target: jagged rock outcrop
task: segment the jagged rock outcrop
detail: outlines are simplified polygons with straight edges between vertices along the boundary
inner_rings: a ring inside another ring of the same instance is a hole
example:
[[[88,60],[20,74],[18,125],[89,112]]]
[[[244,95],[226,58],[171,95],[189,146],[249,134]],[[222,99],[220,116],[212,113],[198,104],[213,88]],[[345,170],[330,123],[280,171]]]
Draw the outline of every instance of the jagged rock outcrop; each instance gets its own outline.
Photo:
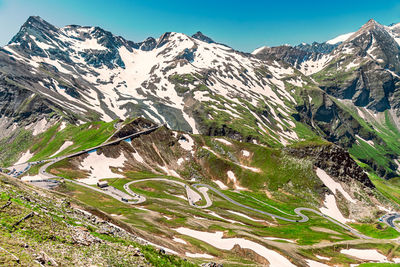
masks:
[[[355,180],[361,183],[365,186],[371,189],[375,187],[367,175],[364,171],[353,159],[348,152],[341,148],[333,144],[331,145],[311,146],[307,146],[299,148],[286,148],[285,150],[292,155],[301,158],[308,158],[313,161],[315,166],[324,170],[330,175],[337,178],[342,182],[347,184],[351,184],[351,180]]]
[[[193,38],[200,40],[207,43],[214,43],[216,42],[209,37],[204,35],[202,32],[199,31],[192,35]]]

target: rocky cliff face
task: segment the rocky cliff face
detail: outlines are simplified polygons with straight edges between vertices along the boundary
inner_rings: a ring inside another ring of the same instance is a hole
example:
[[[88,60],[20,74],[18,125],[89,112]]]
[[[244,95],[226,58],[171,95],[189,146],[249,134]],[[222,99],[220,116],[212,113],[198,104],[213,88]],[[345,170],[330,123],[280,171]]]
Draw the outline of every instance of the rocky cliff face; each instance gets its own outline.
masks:
[[[307,124],[328,140],[351,150],[352,154],[361,161],[367,164],[382,177],[389,178],[397,177],[399,173],[399,168],[396,161],[399,156],[399,149],[391,140],[399,138],[399,120],[400,116],[399,101],[400,97],[399,80],[400,49],[399,44],[399,25],[384,26],[371,19],[355,33],[346,34],[338,38],[338,42],[325,42],[326,46],[318,45],[283,46],[260,49],[254,52],[256,56],[262,58],[281,58],[311,78],[322,91],[312,89],[303,91],[302,95],[303,101],[295,108],[299,113],[294,115],[298,120]],[[377,154],[387,162],[378,164],[375,159],[371,156]]]
[[[292,46],[286,45],[274,47],[265,47],[257,50],[256,53],[252,52],[256,57],[265,60],[271,59],[280,60],[286,62],[300,70],[302,70],[307,74],[312,72],[312,68],[313,62],[317,62],[324,59],[324,56],[328,54],[337,47],[337,44],[319,43],[315,42],[311,44],[304,43],[296,46]],[[307,65],[311,65],[309,71]]]
[[[323,43],[303,44],[294,47],[284,46],[260,49],[254,54],[260,58],[279,58],[295,67],[307,75],[311,75],[318,83],[320,87],[331,95],[341,99],[351,99],[356,106],[365,107],[376,112],[381,112],[392,108],[396,109],[397,115],[400,114],[398,110],[399,102],[398,76],[400,63],[399,59],[400,49],[398,43],[398,25],[387,27],[382,25],[371,19],[357,31],[344,41],[336,44]]]
[[[366,187],[374,190],[375,187],[363,169],[355,162],[347,151],[333,144],[330,145],[314,146],[309,146],[298,148],[287,148],[286,151],[291,154],[299,158],[308,158],[313,161],[315,166],[324,170],[331,176],[338,178],[338,180],[349,185],[354,179]]]
[[[330,94],[342,99],[351,99],[356,106],[364,107],[377,112],[381,112],[392,108],[397,109],[399,92],[398,85],[399,80],[398,75],[400,63],[399,59],[400,49],[395,39],[385,27],[372,20],[371,20],[334,51],[334,60],[325,67],[322,71],[325,75],[316,73],[315,76],[318,80],[321,88]]]

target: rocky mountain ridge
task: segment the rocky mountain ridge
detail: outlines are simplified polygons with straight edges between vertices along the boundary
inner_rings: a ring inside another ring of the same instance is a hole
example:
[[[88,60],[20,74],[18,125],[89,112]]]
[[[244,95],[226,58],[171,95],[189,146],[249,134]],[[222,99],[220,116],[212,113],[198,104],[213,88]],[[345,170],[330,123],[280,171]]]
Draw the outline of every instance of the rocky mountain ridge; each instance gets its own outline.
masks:
[[[172,129],[207,135],[224,135],[243,141],[260,143],[275,147],[280,147],[303,140],[320,136],[347,149],[353,149],[355,143],[374,142],[385,148],[379,151],[382,155],[391,154],[384,166],[374,165],[370,158],[361,158],[383,177],[395,177],[397,171],[396,160],[400,152],[384,137],[375,131],[388,120],[377,119],[388,112],[388,119],[398,128],[399,105],[397,85],[399,81],[397,74],[399,48],[397,42],[399,27],[395,25],[387,27],[371,21],[345,40],[336,43],[304,44],[295,47],[285,46],[263,49],[251,55],[217,43],[199,31],[191,37],[180,33],[167,32],[157,39],[150,37],[142,42],[133,42],[97,27],[71,25],[60,28],[53,26],[39,17],[30,17],[11,41],[0,50],[0,108],[3,112],[0,122],[3,141],[8,143],[22,133],[17,129],[31,130],[36,134],[48,128],[57,121],[66,120],[74,124],[81,124],[87,121],[123,119],[140,115],[157,123],[165,123]],[[397,135],[396,130],[392,128],[390,135]],[[362,120],[368,118],[367,126]]]

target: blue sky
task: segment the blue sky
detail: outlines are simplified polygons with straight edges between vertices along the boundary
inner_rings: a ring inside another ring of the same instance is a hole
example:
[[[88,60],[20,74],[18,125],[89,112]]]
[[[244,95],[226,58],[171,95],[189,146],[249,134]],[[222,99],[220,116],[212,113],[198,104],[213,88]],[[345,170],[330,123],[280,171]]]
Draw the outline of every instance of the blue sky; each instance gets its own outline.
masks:
[[[6,44],[19,29],[29,15],[38,15],[56,26],[61,26],[72,24],[98,26],[133,41],[140,41],[149,36],[157,37],[167,31],[181,32],[190,35],[199,30],[219,42],[224,43],[236,49],[244,51],[251,51],[260,46],[266,45],[271,46],[282,44],[298,44],[302,42],[323,41],[331,39],[340,34],[357,30],[363,24],[371,18],[383,24],[389,24],[395,22],[400,22],[400,1],[388,0],[383,1],[369,0],[301,1],[273,1],[203,0],[197,1],[187,0],[183,1],[171,0],[67,0],[0,0],[0,45]]]

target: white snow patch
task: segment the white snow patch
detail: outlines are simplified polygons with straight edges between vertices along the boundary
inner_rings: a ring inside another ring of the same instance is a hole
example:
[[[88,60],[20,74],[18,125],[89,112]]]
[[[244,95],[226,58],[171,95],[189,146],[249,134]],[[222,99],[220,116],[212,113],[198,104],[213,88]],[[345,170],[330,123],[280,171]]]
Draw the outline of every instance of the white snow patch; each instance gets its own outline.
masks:
[[[271,267],[280,267],[284,266],[286,267],[295,266],[286,258],[277,252],[273,250],[267,248],[255,242],[242,238],[223,238],[223,232],[219,231],[214,233],[204,232],[181,227],[174,230],[178,232],[178,233],[192,237],[198,239],[211,245],[219,249],[230,250],[237,244],[242,248],[252,250],[269,261]]]
[[[224,183],[219,180],[214,180],[213,182],[217,184],[220,188],[220,189],[225,190],[229,188],[224,184]]]
[[[331,44],[337,44],[337,43],[346,41],[350,36],[354,34],[354,32],[350,32],[350,33],[343,34],[336,37],[332,39],[327,41],[326,43]]]
[[[374,147],[375,145],[373,141],[371,140],[366,140],[361,137],[358,135],[356,135],[356,137],[364,142],[369,144],[370,145]]]
[[[187,242],[185,240],[175,237],[172,239],[174,242],[185,244],[186,246]]]
[[[230,210],[227,210],[228,212],[242,217],[252,221],[259,222],[265,222],[265,220],[260,220],[252,218],[242,213]]]
[[[35,136],[43,132],[47,129],[46,124],[47,126],[47,121],[44,117],[43,119],[36,123],[35,128],[34,126],[33,133],[31,133]]]
[[[54,153],[49,157],[52,157],[56,155],[70,146],[73,145],[73,142],[69,141],[65,141],[67,142],[64,142],[62,146]]]
[[[194,143],[193,139],[187,134],[183,134],[183,135],[186,139],[187,140],[181,139],[178,141],[182,148],[188,151],[192,151]]]
[[[97,39],[95,38],[92,39],[86,39],[78,44],[77,42],[75,47],[82,51],[86,49],[101,50],[106,50],[107,48],[98,43]]]
[[[320,209],[321,213],[325,214],[344,224],[348,222],[352,222],[355,220],[346,219],[342,214],[338,208],[337,205],[336,200],[334,195],[328,194],[325,196],[325,200],[324,203],[325,207],[321,207]]]
[[[224,139],[220,138],[218,138],[214,139],[226,145],[232,145],[232,143]]]
[[[149,212],[154,212],[150,210],[143,207],[135,206],[136,209]]]
[[[196,127],[196,123],[193,117],[190,116],[183,111],[182,114],[185,120],[188,122],[192,129],[193,134],[199,134],[199,132]]]
[[[307,259],[306,261],[309,267],[329,267],[331,266],[318,262],[313,260]]]
[[[384,262],[388,262],[387,257],[376,250],[372,249],[356,249],[350,248],[352,249],[343,249],[340,251],[341,253],[355,257],[359,259],[373,261],[382,263]]]
[[[360,64],[354,61],[352,62],[351,62],[346,66],[346,70],[348,71],[352,69],[354,67],[360,66],[358,65]]]
[[[181,178],[179,174],[174,170],[170,169],[166,166],[159,166],[167,175],[176,177]]]
[[[187,200],[187,198],[185,196],[181,195],[174,195],[177,197],[182,199]]]
[[[180,166],[185,160],[183,158],[179,158],[177,161],[177,164]]]
[[[325,260],[330,260],[331,258],[330,257],[326,257],[319,255],[315,255],[318,259]]]
[[[235,174],[231,171],[228,171],[227,174],[228,178],[234,183],[238,182],[237,181]]]
[[[66,128],[66,123],[67,122],[63,121],[60,126],[59,132],[60,131],[61,131]]]
[[[133,154],[134,159],[139,162],[141,163],[145,163],[144,159],[142,158],[140,154],[139,154],[136,150]]]
[[[80,179],[79,181],[90,185],[96,184],[100,179],[109,178],[124,178],[124,176],[120,174],[116,174],[111,171],[110,167],[123,167],[124,162],[127,160],[122,153],[117,159],[107,157],[103,154],[98,155],[97,152],[93,152],[81,162],[81,169],[89,171],[90,173],[89,177],[84,179]]]
[[[260,170],[258,168],[246,166],[241,164],[238,164],[234,163],[237,165],[245,169],[249,170],[253,172],[260,172]]]
[[[336,194],[336,190],[340,192],[347,200],[353,203],[356,203],[356,199],[355,201],[343,188],[341,184],[335,181],[323,170],[319,168],[317,168],[316,173],[317,175],[321,180],[324,184],[326,186],[335,194]]]
[[[319,58],[315,60],[310,60],[303,62],[300,66],[300,71],[306,75],[308,76],[321,70],[329,63],[332,58],[332,56],[330,55],[326,55],[324,54]]]
[[[28,151],[24,153],[14,165],[16,165],[24,163],[28,161],[34,154],[32,153],[30,153],[29,149]]]
[[[365,119],[365,115],[364,114],[360,108],[357,108],[357,112],[359,116],[363,119]]]
[[[228,171],[227,174],[228,177],[234,184],[235,189],[240,190],[246,190],[246,188],[241,187],[239,184],[235,175],[232,171]]]
[[[400,163],[399,159],[394,159],[395,164],[396,162],[397,168],[397,172],[400,173]]]
[[[269,48],[267,46],[264,46],[260,47],[254,50],[251,54],[254,55],[258,54],[260,51],[266,48]]]
[[[192,253],[187,252],[184,254],[188,257],[195,258],[205,258],[210,259],[214,258],[213,256],[208,254]]]
[[[281,240],[291,243],[296,243],[295,241],[288,239],[283,238],[271,237],[262,237],[267,240],[273,240],[271,241],[278,240],[278,241]]]
[[[243,156],[248,157],[250,156],[250,152],[245,150],[242,151]]]
[[[395,77],[400,78],[400,76],[395,73],[392,71],[388,69],[385,70],[387,71]],[[400,46],[399,40],[400,42],[400,39],[397,39],[397,41],[399,44]]]

